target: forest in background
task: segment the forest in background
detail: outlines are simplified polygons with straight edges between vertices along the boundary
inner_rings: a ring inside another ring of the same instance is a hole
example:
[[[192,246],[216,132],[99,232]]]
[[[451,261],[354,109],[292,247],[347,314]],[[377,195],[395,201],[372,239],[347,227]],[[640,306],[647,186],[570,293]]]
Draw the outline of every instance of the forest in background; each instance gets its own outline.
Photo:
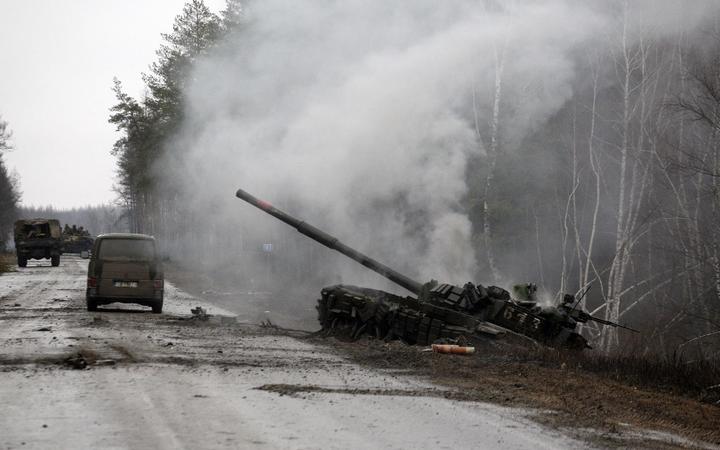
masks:
[[[642,20],[643,13],[633,1],[606,2],[611,21],[605,30],[606,46],[576,49],[573,58],[577,75],[572,81],[572,95],[559,109],[517,141],[512,131],[519,119],[519,107],[544,89],[541,84],[513,85],[506,70],[512,59],[524,56],[500,41],[495,42],[494,73],[481,80],[491,83],[491,97],[476,102],[474,90],[466,92],[465,119],[474,125],[479,151],[470,157],[466,171],[467,191],[456,207],[471,220],[477,280],[489,285],[509,279],[535,280],[545,293],[576,292],[593,283],[583,306],[593,314],[641,329],[639,337],[609,327],[584,330],[596,345],[608,352],[632,345],[635,350],[670,355],[686,353],[711,358],[720,358],[720,257],[718,223],[720,204],[718,189],[720,110],[720,28],[718,17],[711,17],[696,27],[663,34]],[[183,8],[145,78],[148,93],[138,100],[124,92],[120,80],[114,80],[117,102],[109,119],[121,134],[112,151],[118,160],[120,198],[132,230],[162,237],[170,251],[217,255],[229,245],[240,260],[244,251],[255,253],[263,237],[239,224],[208,223],[207,211],[194,209],[183,194],[181,176],[162,176],[168,161],[182,161],[185,148],[176,141],[188,121],[188,91],[199,64],[227,50],[227,42],[241,42],[249,25],[240,1],[231,0],[217,16],[199,0],[192,0]],[[289,262],[282,271],[297,283],[313,278],[332,260],[309,245],[295,244],[296,255],[273,255]],[[403,203],[401,195],[377,206],[379,215]],[[273,231],[282,241],[294,231]],[[233,237],[231,244],[218,238],[219,234]],[[488,1],[489,12],[503,7]],[[251,273],[253,264],[238,265]],[[243,160],[242,148],[232,158]]]
[[[12,150],[11,138],[12,134],[8,123],[0,117],[0,252],[5,250],[6,243],[4,237],[9,235],[12,231],[14,222],[17,216],[17,211],[20,199],[20,193],[18,185],[18,181],[14,175],[9,172],[3,157],[5,152]]]
[[[89,232],[92,237],[101,234],[115,232],[126,232],[128,228],[124,210],[118,206],[112,205],[99,205],[95,206],[89,205],[84,207],[78,207],[66,209],[60,209],[49,206],[42,207],[30,206],[21,206],[19,209],[19,217],[26,218],[53,218],[59,220],[62,226],[66,225],[82,227]]]

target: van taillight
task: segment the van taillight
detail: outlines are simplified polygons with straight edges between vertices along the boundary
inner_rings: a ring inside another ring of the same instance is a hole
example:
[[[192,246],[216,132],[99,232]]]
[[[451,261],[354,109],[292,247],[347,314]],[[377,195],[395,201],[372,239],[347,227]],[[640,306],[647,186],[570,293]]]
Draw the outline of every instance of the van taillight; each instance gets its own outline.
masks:
[[[88,277],[87,282],[87,286],[91,288],[97,287],[97,278],[95,277]]]
[[[163,285],[164,283],[162,279],[158,279],[154,280],[154,288],[157,289],[163,289]]]

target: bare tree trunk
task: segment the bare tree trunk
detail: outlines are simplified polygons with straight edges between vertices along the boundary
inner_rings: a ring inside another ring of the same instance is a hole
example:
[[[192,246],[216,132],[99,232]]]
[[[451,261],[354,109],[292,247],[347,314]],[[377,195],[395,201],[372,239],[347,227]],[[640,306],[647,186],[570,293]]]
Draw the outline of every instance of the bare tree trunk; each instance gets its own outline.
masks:
[[[720,154],[719,149],[720,133],[718,128],[714,128],[712,133],[710,146],[713,155],[712,176],[711,216],[711,219],[714,224],[720,223],[720,212],[718,206],[718,201],[720,201],[720,184],[718,180],[720,173]],[[720,234],[718,230],[719,226],[713,226],[711,234],[712,264],[714,279],[715,302],[720,302],[720,261],[719,248]],[[720,123],[720,105],[716,105],[713,114],[715,123]],[[720,70],[714,75],[720,85]],[[716,21],[716,34],[718,25]]]
[[[493,233],[490,216],[489,198],[494,184],[494,177],[497,163],[499,147],[499,134],[500,108],[502,97],[502,87],[505,59],[506,41],[500,51],[495,46],[495,62],[496,66],[493,108],[491,123],[491,136],[490,145],[488,151],[489,164],[485,184],[483,204],[483,229],[484,243],[489,267],[493,281],[498,282],[501,276],[496,263],[493,247]]]
[[[638,222],[649,187],[650,161],[644,161],[647,131],[646,126],[648,115],[648,89],[655,86],[649,82],[647,66],[649,45],[641,38],[635,49],[628,47],[628,2],[625,0],[622,39],[622,59],[623,79],[622,83],[623,105],[620,154],[620,164],[617,223],[615,241],[615,253],[608,279],[608,302],[605,312],[606,319],[615,322],[619,319],[621,302],[624,291],[625,279],[629,269],[636,280],[641,276],[633,261],[633,247],[644,237]],[[601,346],[607,353],[619,345],[619,335],[616,327],[603,329]],[[631,126],[636,114],[638,118],[637,140],[635,148],[631,147]],[[639,98],[639,110],[636,104],[631,106],[631,97],[636,90]],[[637,84],[633,86],[633,77],[640,75]]]
[[[540,233],[540,229],[539,220],[536,210],[532,207],[532,214],[533,212],[535,230],[536,244],[536,248],[538,263],[538,272],[540,276],[540,286],[545,286],[544,277],[544,265],[542,257]]]
[[[572,198],[572,212],[573,232],[575,243],[574,254],[577,264],[577,283],[578,288],[583,288],[582,277],[583,259],[582,238],[580,232],[580,227],[578,215],[577,198],[577,193]],[[577,122],[576,104],[573,104],[573,124],[572,143],[573,165],[573,183],[579,187],[581,182],[580,172],[578,168]]]
[[[585,286],[588,284],[592,262],[593,251],[597,228],[600,203],[601,193],[601,179],[596,155],[594,146],[597,115],[596,111],[597,105],[598,83],[598,70],[596,64],[593,68],[593,91],[591,113],[590,131],[588,139],[588,148],[589,160],[595,183],[595,199],[588,243],[585,258],[585,267],[583,273],[581,286]]]
[[[624,78],[622,85],[623,91],[622,142],[620,150],[620,162],[619,187],[617,213],[617,223],[615,241],[615,255],[612,263],[608,281],[608,299],[605,311],[605,319],[615,322],[619,315],[619,309],[620,299],[618,294],[622,288],[622,275],[626,261],[625,223],[626,217],[626,191],[629,142],[630,108],[630,81],[632,71],[629,51],[627,31],[628,25],[628,5],[626,0],[624,4],[622,39],[622,51]],[[606,327],[603,331],[601,339],[601,348],[608,353],[618,344],[618,337],[617,330],[613,327]]]

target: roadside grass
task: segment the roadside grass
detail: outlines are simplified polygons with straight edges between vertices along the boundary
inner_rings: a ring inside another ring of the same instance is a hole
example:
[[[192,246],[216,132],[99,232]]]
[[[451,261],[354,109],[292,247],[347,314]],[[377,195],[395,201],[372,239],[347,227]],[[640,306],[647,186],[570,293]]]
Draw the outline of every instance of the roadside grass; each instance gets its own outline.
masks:
[[[0,273],[16,271],[16,261],[14,253],[8,253],[4,252],[0,254]]]
[[[425,377],[438,384],[452,388],[448,398],[459,400],[488,402],[508,406],[529,407],[541,412],[534,419],[549,426],[577,430],[581,439],[589,439],[604,448],[686,448],[695,444],[673,444],[627,434],[623,430],[656,430],[720,446],[720,391],[712,386],[720,384],[720,365],[707,358],[697,362],[679,358],[663,358],[643,356],[639,351],[609,356],[590,351],[586,353],[569,352],[504,340],[474,341],[476,352],[471,356],[439,354],[395,341],[387,342],[369,338],[353,341],[312,336],[317,343],[327,342],[356,362],[381,369]],[[582,430],[599,430],[600,437],[584,436]]]
[[[720,406],[720,358],[709,356],[692,359],[678,353],[664,358],[655,354],[645,354],[642,350],[629,347],[621,351],[608,355],[596,350],[589,350],[582,352],[555,349],[539,345],[528,346],[526,342],[519,343],[498,341],[491,345],[475,342],[478,357],[468,358],[454,368],[450,364],[449,371],[457,369],[462,365],[472,369],[468,373],[478,373],[494,363],[498,367],[510,364],[528,367],[537,367],[560,373],[570,373],[597,377],[631,387],[642,388],[676,395],[709,404]],[[396,362],[410,365],[417,369],[426,366],[427,360],[416,361],[411,357],[408,361],[401,357]],[[402,350],[406,346],[395,347],[395,357],[414,353],[412,350]],[[350,343],[354,340],[346,336],[333,334],[336,339]],[[360,354],[360,359],[365,359],[365,355]],[[457,364],[462,360],[454,359]]]
[[[716,359],[707,358],[691,360],[678,355],[672,355],[666,358],[652,355],[644,355],[640,352],[626,351],[622,353],[606,355],[596,352],[577,353],[573,352],[560,352],[549,349],[535,349],[520,357],[527,362],[534,362],[553,368],[574,369],[580,372],[588,372],[626,384],[677,394],[695,399],[702,402],[720,405],[720,362]]]

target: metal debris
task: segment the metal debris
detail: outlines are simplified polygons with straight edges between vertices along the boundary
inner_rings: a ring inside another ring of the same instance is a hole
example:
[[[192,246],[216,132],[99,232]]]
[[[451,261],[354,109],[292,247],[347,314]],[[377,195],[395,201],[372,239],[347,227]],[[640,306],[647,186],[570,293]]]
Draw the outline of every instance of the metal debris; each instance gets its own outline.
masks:
[[[101,359],[103,360],[98,360],[92,365],[99,366],[112,366],[116,364],[116,361],[112,359]]]
[[[461,346],[450,344],[432,344],[431,347],[432,351],[436,353],[454,354],[469,355],[475,353],[475,347],[471,347]]]
[[[199,306],[196,307],[191,309],[191,312],[196,320],[200,320],[205,321],[209,319],[211,315],[207,314],[207,313],[205,309]]]
[[[64,362],[66,365],[73,369],[80,370],[85,369],[88,365],[88,363],[84,356],[80,353],[71,356],[65,359]]]
[[[270,319],[267,319],[260,322],[260,327],[265,328],[271,328],[276,330],[280,328],[279,327],[271,322]]]

